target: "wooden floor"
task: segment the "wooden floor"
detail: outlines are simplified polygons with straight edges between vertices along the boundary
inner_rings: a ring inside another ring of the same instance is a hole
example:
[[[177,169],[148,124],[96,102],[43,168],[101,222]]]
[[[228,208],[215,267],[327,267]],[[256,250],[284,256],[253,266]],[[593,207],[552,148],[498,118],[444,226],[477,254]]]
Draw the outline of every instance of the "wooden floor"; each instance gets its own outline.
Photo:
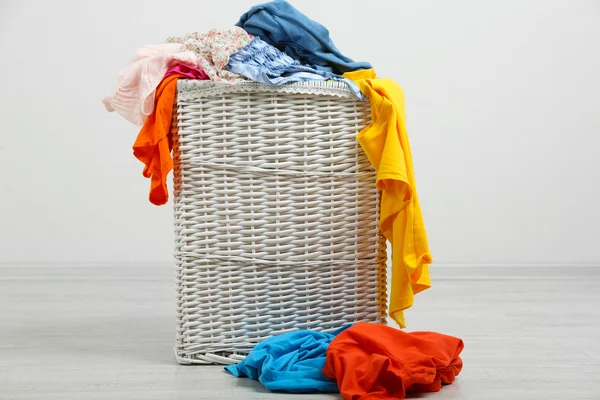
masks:
[[[0,266],[0,399],[119,399],[195,399],[337,399],[337,395],[292,396],[266,392],[259,383],[232,377],[222,372],[222,367],[179,366],[175,363],[172,347],[174,332],[174,287],[169,266],[149,269],[105,266],[101,268],[66,266],[62,268]],[[432,290],[418,295],[416,306],[407,315],[410,330],[431,330],[462,337],[465,343],[464,370],[454,383],[437,393],[418,397],[430,399],[600,399],[600,281],[596,278],[575,280],[549,279],[437,280]]]

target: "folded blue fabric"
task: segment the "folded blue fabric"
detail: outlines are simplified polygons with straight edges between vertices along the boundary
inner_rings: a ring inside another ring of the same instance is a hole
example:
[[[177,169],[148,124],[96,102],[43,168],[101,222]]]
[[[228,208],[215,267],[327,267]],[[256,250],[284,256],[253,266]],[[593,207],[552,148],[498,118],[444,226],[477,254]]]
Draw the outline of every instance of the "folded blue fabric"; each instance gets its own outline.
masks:
[[[328,30],[317,22],[310,19],[284,0],[277,0],[252,7],[249,11],[242,15],[236,25],[241,27],[249,33],[260,38],[298,60],[303,64],[312,66],[316,69],[342,74],[349,71],[372,68],[371,64],[364,62],[356,62],[342,54],[336,47],[330,38]]]
[[[255,37],[250,43],[230,56],[227,68],[230,71],[258,82],[275,85],[280,85],[293,82],[300,82],[316,80],[329,80],[344,81],[359,99],[363,100],[364,96],[356,84],[352,81],[330,72],[315,69],[311,67],[303,65],[298,61],[257,37]]]
[[[269,390],[282,391],[293,393],[328,392],[338,392],[337,383],[326,377],[322,372],[326,359],[326,351],[333,338],[351,326],[349,325],[329,334],[307,330],[292,332],[269,338],[257,345],[243,361],[235,365],[226,366],[225,370],[237,377],[247,377],[251,379],[258,380]]]

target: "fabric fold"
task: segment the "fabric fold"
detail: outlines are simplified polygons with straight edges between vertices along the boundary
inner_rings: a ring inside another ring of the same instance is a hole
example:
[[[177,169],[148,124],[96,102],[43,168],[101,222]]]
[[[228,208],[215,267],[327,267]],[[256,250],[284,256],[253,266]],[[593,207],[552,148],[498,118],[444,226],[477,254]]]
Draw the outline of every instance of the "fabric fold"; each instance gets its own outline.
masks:
[[[169,76],[174,74],[178,74],[185,78],[199,80],[208,80],[209,78],[205,71],[195,67],[182,64],[178,64],[170,68],[169,68],[164,77],[165,78]]]

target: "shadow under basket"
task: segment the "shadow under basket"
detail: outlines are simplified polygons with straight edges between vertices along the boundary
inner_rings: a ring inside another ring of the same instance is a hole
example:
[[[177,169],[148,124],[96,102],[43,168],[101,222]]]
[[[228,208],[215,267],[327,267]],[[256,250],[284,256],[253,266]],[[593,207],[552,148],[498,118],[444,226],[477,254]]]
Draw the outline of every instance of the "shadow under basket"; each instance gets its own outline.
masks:
[[[361,321],[385,323],[386,293],[386,243],[378,227],[380,194],[375,185],[376,173],[356,140],[357,133],[370,123],[369,100],[359,101],[342,82],[310,82],[273,87],[257,83],[220,84],[204,81],[180,80],[173,123],[174,157],[174,213],[177,296],[177,331],[175,351],[178,362],[185,364],[228,364],[240,362],[256,344],[271,336],[302,329],[330,332],[345,325]]]

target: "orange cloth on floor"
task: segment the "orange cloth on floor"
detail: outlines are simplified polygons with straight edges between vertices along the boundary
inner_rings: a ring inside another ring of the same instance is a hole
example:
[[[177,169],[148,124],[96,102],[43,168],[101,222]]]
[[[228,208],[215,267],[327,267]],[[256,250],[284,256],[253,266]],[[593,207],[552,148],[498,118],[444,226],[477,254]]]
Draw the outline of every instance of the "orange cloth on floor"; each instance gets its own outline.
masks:
[[[392,79],[378,79],[373,69],[345,72],[344,77],[353,80],[370,100],[372,118],[372,122],[357,135],[357,139],[371,163],[377,171],[377,188],[382,190],[379,226],[381,230],[391,244],[392,252],[392,271],[389,316],[395,320],[402,329],[406,326],[403,310],[412,306],[415,294],[431,286],[428,264],[432,263],[432,256],[430,252],[417,192],[409,140],[405,125],[406,117],[403,91]]]
[[[408,333],[384,325],[364,323],[358,323],[334,338],[327,350],[326,361],[323,373],[330,378],[336,380],[343,399],[403,399],[407,393],[439,391],[442,385],[452,383],[462,368],[462,361],[459,355],[465,346],[461,339],[433,332],[418,332]]]
[[[167,175],[173,168],[173,162],[171,154],[172,146],[172,140],[170,135],[172,120],[173,106],[177,89],[177,80],[184,75],[174,74],[165,78],[159,85],[156,91],[154,111],[145,121],[133,146],[133,150],[135,157],[145,164],[143,176],[151,179],[149,199],[152,204],[159,205],[167,204],[168,199],[168,189],[166,183]]]

